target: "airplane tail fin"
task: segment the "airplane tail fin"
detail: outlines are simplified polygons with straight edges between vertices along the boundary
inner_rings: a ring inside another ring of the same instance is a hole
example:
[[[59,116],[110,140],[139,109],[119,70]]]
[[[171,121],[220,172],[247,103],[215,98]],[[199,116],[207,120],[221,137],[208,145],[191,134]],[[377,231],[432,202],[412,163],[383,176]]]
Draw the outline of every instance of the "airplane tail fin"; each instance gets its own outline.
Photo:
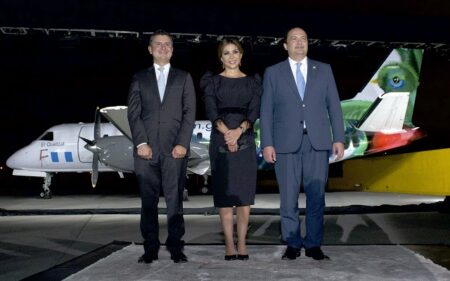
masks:
[[[369,108],[364,115],[355,126],[357,128],[362,131],[369,132],[381,132],[389,134],[402,132],[405,121],[405,117],[408,104],[409,92],[390,92],[384,94],[376,99]]]
[[[415,103],[416,95],[419,84],[419,75],[421,67],[423,55],[423,50],[419,49],[407,49],[399,48],[393,50],[363,89],[353,99],[347,100],[342,102],[342,107],[345,119],[357,121],[360,126],[380,104],[386,105],[388,100],[399,98],[405,93],[409,96],[404,116],[401,116],[401,120],[404,125],[408,127],[414,127],[412,120],[413,111]],[[397,95],[393,94],[383,103],[377,99],[389,93],[398,93]],[[378,109],[379,116],[383,113]],[[400,118],[397,111],[397,118]]]
[[[414,126],[412,122],[412,117],[419,80],[419,76],[423,55],[423,50],[403,49],[394,49],[389,55],[361,92],[351,99],[342,101],[341,103],[344,119],[346,138],[345,144],[346,152],[345,159],[369,154],[405,145],[424,136],[424,132]]]

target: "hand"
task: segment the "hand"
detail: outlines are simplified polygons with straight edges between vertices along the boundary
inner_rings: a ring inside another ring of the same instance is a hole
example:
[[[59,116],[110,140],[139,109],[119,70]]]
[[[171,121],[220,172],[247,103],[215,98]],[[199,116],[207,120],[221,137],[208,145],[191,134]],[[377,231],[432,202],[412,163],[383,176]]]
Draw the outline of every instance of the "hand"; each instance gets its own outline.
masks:
[[[336,157],[335,161],[341,160],[343,158],[344,154],[344,144],[340,142],[335,142],[337,143],[333,143],[332,150],[334,155],[336,155]]]
[[[263,152],[264,160],[268,163],[275,163],[276,161],[276,155],[275,148],[272,146],[266,146],[268,147],[264,147]]]
[[[178,158],[182,158],[186,156],[187,150],[186,148],[180,145],[177,145],[173,148],[172,153],[172,157],[178,159]]]
[[[234,152],[238,151],[238,147],[239,148],[237,144],[233,145],[228,144],[227,147],[228,145],[228,149],[230,152]]]
[[[227,131],[224,135],[224,138],[227,145],[236,145],[237,143],[237,141],[240,137],[242,133],[242,130],[239,128],[235,128],[237,129],[231,129]]]
[[[137,148],[137,152],[138,156],[146,160],[148,160],[152,159],[152,151],[151,147],[147,144],[142,144]]]

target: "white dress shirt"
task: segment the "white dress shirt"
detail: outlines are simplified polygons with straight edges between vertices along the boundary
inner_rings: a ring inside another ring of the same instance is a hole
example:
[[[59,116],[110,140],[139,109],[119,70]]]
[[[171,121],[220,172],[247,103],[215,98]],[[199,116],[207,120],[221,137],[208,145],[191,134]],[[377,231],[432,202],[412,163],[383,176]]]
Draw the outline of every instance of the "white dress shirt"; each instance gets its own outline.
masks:
[[[165,80],[165,85],[167,84],[168,72],[169,74],[170,66],[171,66],[169,62],[168,64],[167,64],[163,66],[157,65],[159,64],[154,64],[154,68],[157,80],[158,80],[160,73],[159,68],[162,67],[163,67],[163,69]]]
[[[300,62],[301,64],[301,65],[300,69],[304,78],[306,85],[307,79],[307,57],[300,61],[295,61],[289,57],[289,62],[294,79],[296,80],[296,75],[297,63]],[[297,81],[296,82],[297,84]]]

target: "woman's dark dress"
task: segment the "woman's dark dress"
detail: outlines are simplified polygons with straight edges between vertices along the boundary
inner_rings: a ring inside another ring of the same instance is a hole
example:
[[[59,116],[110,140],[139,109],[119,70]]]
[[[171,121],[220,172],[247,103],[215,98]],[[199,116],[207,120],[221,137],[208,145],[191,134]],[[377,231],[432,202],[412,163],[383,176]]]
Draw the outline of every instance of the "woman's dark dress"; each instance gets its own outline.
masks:
[[[259,76],[236,78],[229,78],[219,75],[205,74],[201,80],[201,87],[204,93],[204,99],[207,118],[211,120],[213,126],[209,148],[211,165],[213,198],[215,207],[228,207],[253,205],[255,197],[257,168],[256,158],[255,135],[252,127],[242,134],[238,141],[239,148],[238,152],[229,152],[223,136],[215,127],[215,122],[222,120],[230,130],[239,127],[243,120],[247,120],[252,126],[259,116],[260,104],[262,89]]]

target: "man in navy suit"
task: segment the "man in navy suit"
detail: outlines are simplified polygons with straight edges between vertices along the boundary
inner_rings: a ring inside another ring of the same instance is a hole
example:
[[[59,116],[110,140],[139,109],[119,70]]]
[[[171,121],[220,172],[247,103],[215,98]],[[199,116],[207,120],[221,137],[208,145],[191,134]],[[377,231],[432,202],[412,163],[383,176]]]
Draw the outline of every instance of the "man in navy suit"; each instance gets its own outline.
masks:
[[[168,237],[165,243],[171,255],[171,259],[176,263],[188,261],[183,252],[183,243],[181,239],[185,232],[182,202],[188,152],[195,120],[196,98],[192,79],[189,73],[171,66],[170,61],[173,51],[173,40],[170,34],[159,29],[151,36],[148,49],[153,58],[154,65],[134,75],[129,91],[128,104],[128,119],[135,149],[134,154],[134,167],[138,182],[142,201],[140,226],[142,235],[144,239],[144,253],[137,262],[144,263],[150,263],[158,258],[158,253],[160,245],[159,237],[158,208],[160,189],[163,190],[167,208]]]
[[[301,254],[300,250],[304,246],[306,256],[311,257],[317,260],[328,259],[320,248],[323,238],[323,216],[325,205],[325,188],[328,176],[328,163],[330,154],[334,154],[337,160],[342,159],[344,152],[344,129],[342,112],[335,82],[330,65],[307,58],[308,46],[308,40],[306,32],[302,28],[295,27],[288,31],[283,48],[287,50],[289,58],[266,69],[263,84],[264,89],[261,104],[261,144],[265,161],[269,163],[275,163],[275,169],[280,191],[280,204],[281,226],[283,240],[287,243],[287,248],[281,259],[295,259]],[[300,224],[298,202],[300,187],[302,183],[306,197],[306,235],[302,237],[300,231]]]

